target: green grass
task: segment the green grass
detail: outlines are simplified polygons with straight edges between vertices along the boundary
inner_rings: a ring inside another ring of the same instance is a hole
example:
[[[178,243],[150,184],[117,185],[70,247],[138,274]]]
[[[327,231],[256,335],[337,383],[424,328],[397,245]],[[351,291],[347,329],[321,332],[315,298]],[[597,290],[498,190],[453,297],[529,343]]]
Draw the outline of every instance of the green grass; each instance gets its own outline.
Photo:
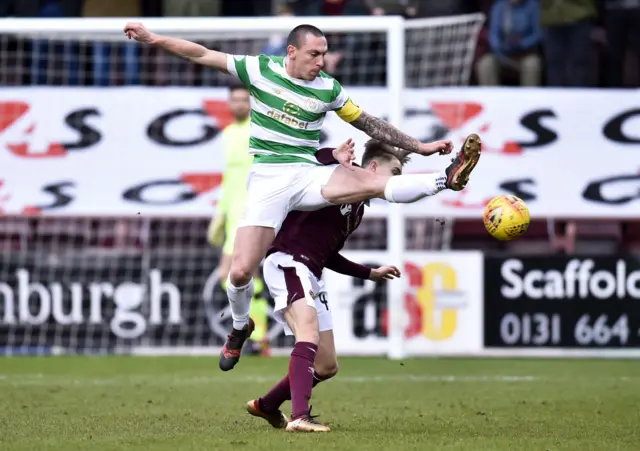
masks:
[[[640,450],[640,367],[634,361],[433,359],[407,360],[403,364],[382,359],[342,359],[339,377],[319,386],[314,393],[313,412],[334,429],[328,434],[292,434],[270,428],[266,422],[249,416],[244,409],[245,402],[264,393],[286,370],[286,359],[245,358],[231,373],[220,373],[215,358],[54,357],[50,358],[0,358],[0,450],[178,450],[182,451],[273,450],[396,450],[501,450],[534,451],[557,450]]]

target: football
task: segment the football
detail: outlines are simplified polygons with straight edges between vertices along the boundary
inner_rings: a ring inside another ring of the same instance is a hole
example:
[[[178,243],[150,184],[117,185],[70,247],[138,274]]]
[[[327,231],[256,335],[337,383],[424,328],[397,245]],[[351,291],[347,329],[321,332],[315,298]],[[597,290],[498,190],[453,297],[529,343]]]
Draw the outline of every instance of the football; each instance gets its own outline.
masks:
[[[499,240],[512,240],[522,235],[527,231],[530,221],[530,214],[527,206],[523,200],[513,195],[500,195],[493,198],[486,206],[484,212],[483,219],[486,230],[495,238]]]

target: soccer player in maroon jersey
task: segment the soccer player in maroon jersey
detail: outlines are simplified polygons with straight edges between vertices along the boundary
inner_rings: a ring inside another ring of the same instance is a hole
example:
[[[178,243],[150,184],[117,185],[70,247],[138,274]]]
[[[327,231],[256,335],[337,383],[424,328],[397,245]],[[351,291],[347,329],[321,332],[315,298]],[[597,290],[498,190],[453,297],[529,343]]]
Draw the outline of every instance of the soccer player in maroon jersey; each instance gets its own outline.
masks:
[[[384,266],[374,269],[350,261],[339,253],[347,238],[359,225],[364,214],[365,202],[351,204],[337,205],[314,211],[293,211],[288,214],[268,253],[263,267],[264,279],[275,301],[274,316],[279,322],[285,323],[285,330],[288,335],[295,335],[296,343],[291,355],[288,374],[263,397],[249,402],[246,408],[250,414],[266,419],[272,426],[294,432],[328,432],[329,428],[311,417],[309,402],[313,386],[336,375],[338,367],[334,343],[331,313],[321,277],[324,267],[357,278],[375,280],[392,279],[401,275],[396,266]],[[408,160],[408,155],[376,140],[366,142],[362,163],[365,169],[383,175],[395,176],[402,174],[402,168]],[[332,155],[332,149],[320,149],[315,156],[323,164],[337,164]],[[292,421],[288,420],[279,407],[288,399],[292,399]]]

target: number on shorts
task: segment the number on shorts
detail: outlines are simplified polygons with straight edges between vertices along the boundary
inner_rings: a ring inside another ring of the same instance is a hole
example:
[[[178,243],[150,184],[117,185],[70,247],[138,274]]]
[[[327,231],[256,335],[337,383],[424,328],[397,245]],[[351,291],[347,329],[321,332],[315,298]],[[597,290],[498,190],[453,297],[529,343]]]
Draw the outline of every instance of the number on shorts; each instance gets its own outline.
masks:
[[[329,309],[328,302],[325,291],[318,294],[318,298],[320,301],[325,307],[328,312]]]

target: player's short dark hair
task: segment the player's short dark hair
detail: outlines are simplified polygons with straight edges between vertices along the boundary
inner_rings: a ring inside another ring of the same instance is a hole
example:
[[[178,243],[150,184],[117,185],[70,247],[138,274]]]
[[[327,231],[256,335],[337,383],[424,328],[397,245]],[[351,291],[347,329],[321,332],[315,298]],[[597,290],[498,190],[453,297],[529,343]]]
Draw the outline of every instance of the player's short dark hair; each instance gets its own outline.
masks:
[[[375,139],[371,139],[365,143],[365,150],[362,159],[362,166],[365,167],[373,160],[388,162],[395,158],[400,162],[402,166],[409,162],[410,158],[409,156],[410,152],[395,148],[392,146],[381,142]]]
[[[248,91],[248,87],[243,83],[238,81],[236,82],[232,82],[229,86],[229,93],[233,93],[235,91],[239,90],[243,90]]]
[[[291,45],[297,48],[300,48],[303,42],[306,35],[310,34],[316,37],[325,37],[324,33],[318,28],[312,25],[308,24],[297,25],[294,29],[292,29],[287,38],[287,46]]]

